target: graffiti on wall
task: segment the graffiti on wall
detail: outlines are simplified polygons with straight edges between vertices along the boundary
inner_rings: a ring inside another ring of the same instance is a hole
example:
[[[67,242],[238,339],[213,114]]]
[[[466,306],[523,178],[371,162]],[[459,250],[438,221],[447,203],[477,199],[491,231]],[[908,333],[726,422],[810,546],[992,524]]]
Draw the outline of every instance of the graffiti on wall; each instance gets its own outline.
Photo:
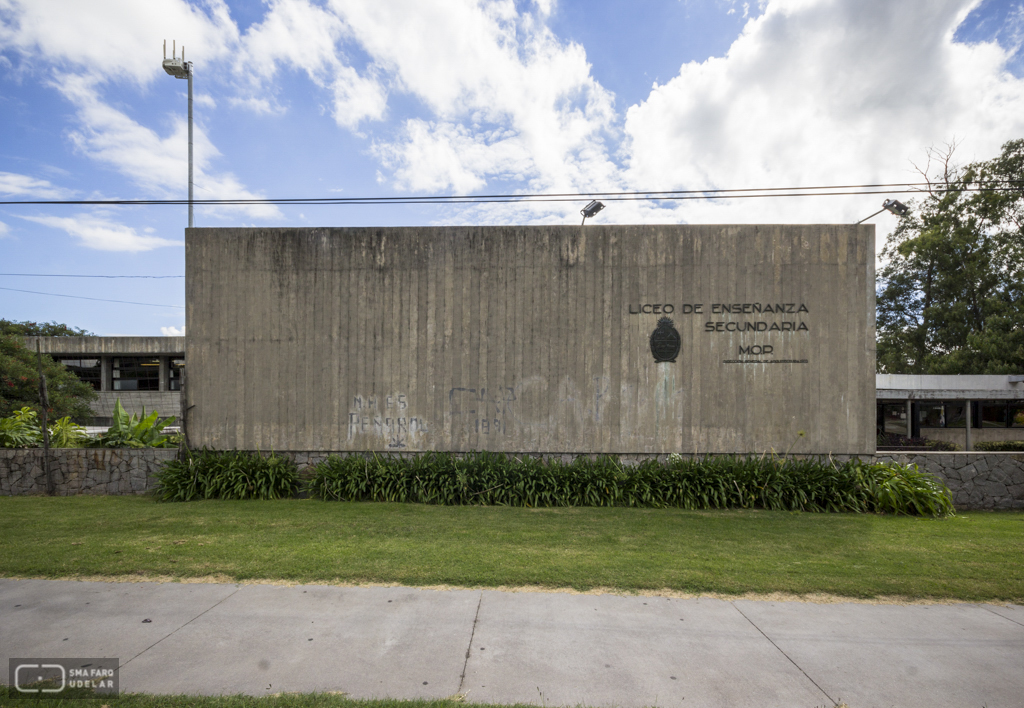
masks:
[[[404,392],[384,395],[355,395],[348,416],[348,439],[367,435],[385,442],[387,449],[402,449],[408,447],[417,437],[429,433],[426,422],[422,417],[411,415],[408,397]]]

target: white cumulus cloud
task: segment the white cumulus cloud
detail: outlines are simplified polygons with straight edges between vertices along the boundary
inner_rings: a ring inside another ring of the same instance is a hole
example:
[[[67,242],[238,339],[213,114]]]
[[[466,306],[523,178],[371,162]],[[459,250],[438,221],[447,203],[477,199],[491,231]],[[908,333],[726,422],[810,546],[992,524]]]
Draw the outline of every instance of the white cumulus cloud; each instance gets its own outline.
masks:
[[[185,122],[179,115],[150,125],[113,99],[112,84],[136,83],[142,92],[163,75],[158,62],[162,39],[188,38],[190,57],[202,65],[206,87],[226,93],[197,98],[199,107],[234,106],[277,119],[290,110],[296,74],[308,81],[330,119],[342,130],[372,132],[367,151],[380,164],[379,180],[399,190],[417,192],[649,190],[834,185],[916,180],[910,164],[931,146],[958,140],[960,162],[993,157],[1002,142],[1024,134],[1024,82],[1008,70],[1011,54],[994,41],[965,44],[954,41],[955,30],[979,0],[717,0],[718,8],[751,18],[724,56],[683,64],[672,80],[652,87],[646,100],[617,113],[613,95],[594,78],[584,46],[556,36],[549,26],[554,0],[267,0],[257,21],[241,32],[223,0],[75,3],[52,0],[0,0],[0,46],[8,60],[29,64],[56,87],[75,109],[67,134],[80,153],[123,174],[152,195],[183,196],[185,169]],[[852,222],[876,210],[885,196],[674,202],[614,202],[596,222]],[[223,168],[200,114],[195,133],[197,198],[258,197],[235,173]],[[450,212],[457,222],[575,221],[579,204],[527,205],[484,205]],[[51,197],[64,192],[44,180],[0,172],[0,191]],[[283,217],[275,206],[255,205],[215,210],[263,220]],[[1000,31],[1019,43],[1019,22]]]
[[[156,194],[182,196],[182,187],[188,187],[183,177],[187,174],[187,124],[184,119],[176,118],[172,131],[163,138],[150,128],[142,125],[102,100],[92,79],[79,75],[62,75],[54,83],[64,96],[77,108],[80,127],[70,133],[71,139],[81,152],[96,160],[110,165],[149,191]],[[253,199],[262,196],[247,189],[233,173],[213,171],[211,162],[221,154],[208,138],[201,125],[194,125],[194,195],[196,199]],[[281,213],[274,205],[248,205],[205,207],[205,211],[214,213],[240,212],[254,218],[279,218]],[[168,180],[169,175],[180,176],[176,184]]]
[[[179,328],[172,326],[161,326],[160,329],[163,336],[181,337],[185,335],[185,327],[183,326]]]
[[[61,199],[66,198],[70,195],[70,191],[54,186],[48,181],[21,174],[6,172],[0,172],[0,193],[14,196],[33,197],[41,199]]]
[[[133,228],[102,216],[86,214],[79,214],[73,217],[33,216],[21,217],[27,220],[64,231],[71,236],[80,240],[83,245],[92,249],[107,251],[141,252],[167,246],[183,246],[182,242],[146,235],[141,235]]]
[[[461,0],[443,3],[400,1],[384,3],[371,0],[332,0],[330,5],[366,53],[370,55],[395,88],[420,99],[435,119],[408,118],[394,139],[375,142],[374,153],[392,169],[397,187],[418,190],[452,189],[459,192],[478,188],[492,179],[525,179],[531,190],[582,189],[598,184],[614,170],[604,143],[616,121],[613,96],[592,77],[583,46],[558,39],[545,24],[549,3],[542,3],[535,13],[528,7],[520,11],[511,0],[488,2]]]
[[[387,101],[387,89],[372,73],[362,75],[346,61],[340,46],[349,33],[343,20],[329,10],[303,0],[273,0],[263,21],[249,28],[241,39],[239,53],[233,62],[236,76],[249,78],[250,90],[255,94],[238,100],[237,104],[264,113],[271,104],[264,95],[279,72],[280,66],[304,72],[316,85],[330,91],[332,99],[332,115],[339,126],[355,130],[363,120],[379,120],[384,117]]]
[[[519,136],[509,131],[475,132],[457,123],[432,123],[419,119],[410,119],[405,124],[401,141],[379,143],[372,149],[385,165],[394,169],[394,181],[400,188],[415,191],[442,192],[450,189],[457,194],[467,194],[486,185],[485,176],[520,180],[533,170],[531,156]]]
[[[956,139],[963,142],[956,157],[963,162],[995,156],[1002,142],[1024,134],[1024,82],[1004,70],[1009,54],[993,42],[967,45],[953,42],[954,31],[975,3],[968,0],[771,0],[760,17],[751,20],[725,56],[682,65],[679,75],[663,86],[654,86],[646,102],[628,109],[625,126],[629,185],[639,189],[690,189],[828,185],[918,181],[908,161],[923,157],[926,149]],[[768,199],[689,204],[664,210],[635,210],[640,218],[668,215],[680,220],[712,222],[759,221],[854,222],[877,209],[883,195],[848,198]]]
[[[126,78],[142,85],[164,75],[161,66],[163,40],[167,40],[167,52],[170,57],[172,42],[176,37],[180,56],[181,38],[188,37],[190,42],[188,60],[209,61],[224,56],[237,41],[238,31],[223,0],[208,0],[200,5],[180,0],[105,0],[101,2],[68,2],[64,0],[0,0],[0,46],[16,50],[29,60],[41,59],[71,71],[112,78]]]

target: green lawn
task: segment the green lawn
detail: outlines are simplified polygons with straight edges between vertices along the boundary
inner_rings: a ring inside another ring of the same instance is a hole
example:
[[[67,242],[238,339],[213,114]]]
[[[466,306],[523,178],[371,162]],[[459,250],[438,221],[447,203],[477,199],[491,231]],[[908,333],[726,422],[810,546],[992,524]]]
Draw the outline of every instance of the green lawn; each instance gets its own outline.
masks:
[[[901,596],[911,598],[1024,601],[1024,512],[969,513],[938,520],[876,515],[800,513],[757,511],[697,511],[612,508],[530,509],[494,507],[449,507],[402,504],[324,502],[313,500],[159,503],[147,497],[0,497],[0,577],[167,576],[178,578],[221,576],[237,580],[266,579],[305,582],[365,582],[478,587],[531,586],[723,593],[827,593],[849,597]]]

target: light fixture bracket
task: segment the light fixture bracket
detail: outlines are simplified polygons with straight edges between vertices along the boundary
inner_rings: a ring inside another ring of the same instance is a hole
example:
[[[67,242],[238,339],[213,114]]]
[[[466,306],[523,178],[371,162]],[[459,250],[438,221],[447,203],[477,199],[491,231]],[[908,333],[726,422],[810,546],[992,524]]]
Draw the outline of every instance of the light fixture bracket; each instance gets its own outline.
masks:
[[[604,204],[597,200],[593,200],[583,208],[580,212],[583,215],[583,219],[582,223],[585,223],[586,218],[592,217],[605,208]]]

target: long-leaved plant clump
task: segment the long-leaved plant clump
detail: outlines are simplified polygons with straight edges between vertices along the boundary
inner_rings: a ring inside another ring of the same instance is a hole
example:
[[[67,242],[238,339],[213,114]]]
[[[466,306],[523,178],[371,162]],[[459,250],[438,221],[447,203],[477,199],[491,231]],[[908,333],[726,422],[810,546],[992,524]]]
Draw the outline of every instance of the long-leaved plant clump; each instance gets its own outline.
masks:
[[[176,438],[162,432],[166,427],[174,423],[175,417],[159,420],[159,414],[155,411],[147,415],[143,406],[140,414],[129,414],[117,398],[112,417],[112,424],[107,431],[94,438],[87,435],[84,427],[76,423],[68,416],[49,421],[49,447],[54,448],[70,448],[93,447],[120,448],[173,447],[178,444]],[[29,407],[24,407],[9,416],[0,419],[0,447],[13,448],[29,448],[40,447],[44,444],[41,423],[37,413]]]
[[[41,424],[35,411],[28,407],[24,407],[5,418],[0,418],[0,447],[11,448],[43,447],[43,438]],[[54,448],[64,448],[83,447],[90,441],[83,427],[73,422],[70,417],[66,416],[50,422],[49,429],[49,447]]]
[[[938,516],[954,512],[950,492],[941,482],[912,465],[863,463],[856,460],[843,463],[773,457],[732,457],[676,458],[664,464],[650,459],[635,467],[624,466],[613,458],[579,458],[567,464],[530,457],[519,458],[484,452],[461,456],[433,453],[407,458],[373,455],[332,456],[316,467],[307,488],[311,495],[327,500],[411,502],[448,505],[484,504],[532,507],[593,506],[676,507],[688,509],[749,508],[810,511],[857,512],[877,511]]]
[[[873,510],[896,513],[938,517],[954,514],[954,510],[951,492],[946,485],[932,475],[921,471],[914,464],[904,465],[896,463],[859,464],[857,469],[858,483],[866,489],[873,503]]]
[[[134,448],[157,447],[175,447],[176,443],[171,437],[163,433],[164,428],[174,423],[175,418],[171,417],[161,421],[156,410],[147,415],[143,406],[140,414],[130,414],[123,408],[120,399],[116,399],[112,418],[112,424],[107,431],[88,444],[93,447],[127,447]]]
[[[291,497],[300,489],[300,483],[297,467],[292,460],[273,454],[264,456],[256,452],[203,450],[186,452],[184,459],[169,461],[158,475],[157,497],[165,501],[189,501],[203,499],[274,499]]]

